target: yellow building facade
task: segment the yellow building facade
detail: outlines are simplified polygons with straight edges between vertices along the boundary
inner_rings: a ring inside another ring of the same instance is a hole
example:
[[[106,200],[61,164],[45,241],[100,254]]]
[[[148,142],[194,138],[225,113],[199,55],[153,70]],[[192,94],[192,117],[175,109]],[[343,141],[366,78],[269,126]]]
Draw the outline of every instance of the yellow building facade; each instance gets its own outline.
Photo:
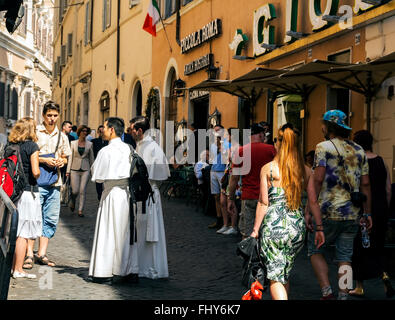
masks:
[[[359,0],[254,0],[244,1],[202,0],[182,1],[179,7],[175,1],[159,1],[165,28],[159,24],[157,37],[153,38],[152,86],[158,89],[161,103],[160,114],[160,129],[165,130],[167,121],[174,121],[177,126],[194,123],[197,128],[207,129],[214,123],[220,123],[225,127],[247,128],[252,122],[267,121],[272,125],[274,134],[279,126],[286,122],[291,122],[303,132],[304,152],[312,151],[323,138],[320,119],[327,110],[335,108],[342,109],[348,116],[347,120],[354,132],[367,128],[367,108],[362,94],[338,86],[318,83],[302,103],[302,97],[291,94],[272,101],[273,90],[262,92],[253,107],[248,102],[233,95],[208,90],[173,90],[178,87],[191,88],[208,79],[208,69],[217,70],[212,79],[221,80],[233,80],[259,67],[273,69],[295,68],[318,59],[338,63],[354,64],[381,57],[395,51],[393,37],[395,9],[395,1],[389,1],[375,5]],[[375,139],[374,151],[382,155],[389,167],[393,167],[395,144],[393,130],[395,123],[393,103],[383,96],[393,80],[388,79],[372,102],[371,129]]]
[[[144,114],[145,101],[151,85],[152,40],[150,35],[146,33],[142,29],[148,6],[148,1],[123,1],[115,0],[99,1],[89,0],[82,3],[78,1],[57,1],[59,9],[56,13],[56,28],[54,43],[54,62],[53,99],[60,104],[62,109],[61,120],[71,120],[76,126],[84,124],[95,130],[109,116],[118,116],[124,119],[127,125],[132,116]]]

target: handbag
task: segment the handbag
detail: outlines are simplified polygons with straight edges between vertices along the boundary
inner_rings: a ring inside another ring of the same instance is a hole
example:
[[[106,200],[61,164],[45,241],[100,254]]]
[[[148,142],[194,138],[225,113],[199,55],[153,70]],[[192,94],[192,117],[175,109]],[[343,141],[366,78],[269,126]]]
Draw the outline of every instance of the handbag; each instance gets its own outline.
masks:
[[[238,245],[237,254],[242,256],[244,259],[242,270],[242,285],[247,288],[251,288],[251,286],[256,280],[261,284],[263,288],[266,288],[268,284],[267,277],[267,272],[266,267],[261,258],[260,253],[260,245],[258,240],[252,237],[250,237],[241,241]]]
[[[65,183],[61,185],[60,193],[61,203],[65,204],[69,204],[68,203],[70,199],[71,193],[71,189],[69,181],[69,177],[67,177]]]
[[[350,191],[346,190],[350,193],[350,198],[353,205],[358,208],[362,209],[363,208],[363,204],[367,199],[366,195],[363,193],[359,191]],[[348,185],[349,183],[350,188],[352,188],[352,186],[345,171],[344,166],[344,160],[333,141],[331,140],[330,139],[331,142],[334,146],[338,154],[340,159],[339,164],[341,167],[347,180]]]
[[[47,187],[57,182],[59,176],[58,175],[58,168],[54,167],[50,167],[45,164],[40,164],[39,167],[40,171],[40,175],[38,179],[37,180],[37,185],[40,187]],[[40,155],[40,157],[45,158],[55,158],[55,155],[58,149],[61,133],[59,130],[59,134],[57,144],[54,153],[52,153]]]

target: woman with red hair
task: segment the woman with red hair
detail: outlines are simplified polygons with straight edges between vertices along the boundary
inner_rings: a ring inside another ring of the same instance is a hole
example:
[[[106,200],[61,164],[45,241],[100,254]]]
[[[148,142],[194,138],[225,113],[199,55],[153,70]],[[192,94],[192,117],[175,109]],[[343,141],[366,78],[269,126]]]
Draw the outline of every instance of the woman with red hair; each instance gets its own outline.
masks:
[[[260,239],[261,254],[267,270],[267,277],[270,282],[270,292],[273,300],[288,300],[289,282],[289,275],[297,255],[303,246],[306,230],[304,218],[304,201],[311,170],[304,163],[300,147],[300,134],[290,123],[279,128],[278,137],[274,139],[277,154],[273,161],[262,167],[260,177],[260,196],[256,211],[256,216],[253,231],[250,236]],[[321,224],[321,213],[315,196],[311,195],[310,208],[317,224]],[[323,232],[317,232],[315,240],[319,248],[325,241]]]

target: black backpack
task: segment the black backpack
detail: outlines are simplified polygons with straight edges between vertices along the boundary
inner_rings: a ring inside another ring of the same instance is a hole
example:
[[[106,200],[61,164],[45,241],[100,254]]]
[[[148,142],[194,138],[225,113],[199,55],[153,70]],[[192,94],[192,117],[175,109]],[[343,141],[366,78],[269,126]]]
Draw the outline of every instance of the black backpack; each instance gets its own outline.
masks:
[[[12,202],[16,203],[20,198],[28,182],[25,176],[22,161],[20,155],[20,145],[8,143],[5,148],[2,159],[0,161],[0,185],[10,198]]]
[[[145,214],[146,212],[146,202],[150,197],[154,203],[153,191],[149,182],[149,176],[148,171],[146,165],[144,161],[134,150],[132,146],[128,144],[131,151],[130,158],[131,156],[131,164],[129,182],[130,201],[131,223],[130,229],[132,233],[131,234],[135,233],[135,241],[137,241],[137,236],[135,231],[134,220],[134,206],[138,202],[142,202],[142,213]],[[131,235],[130,240],[130,244],[133,244],[133,238]]]

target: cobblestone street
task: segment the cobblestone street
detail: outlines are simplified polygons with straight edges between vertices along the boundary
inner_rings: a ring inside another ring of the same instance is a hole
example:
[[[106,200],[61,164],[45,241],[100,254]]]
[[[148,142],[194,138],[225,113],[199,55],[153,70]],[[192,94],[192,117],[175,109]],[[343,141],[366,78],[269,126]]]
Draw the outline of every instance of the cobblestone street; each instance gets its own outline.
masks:
[[[240,300],[242,295],[246,290],[242,287],[240,274],[242,259],[235,254],[236,244],[241,240],[241,236],[229,236],[219,235],[207,226],[213,221],[213,217],[204,215],[201,211],[196,211],[193,206],[187,206],[184,201],[179,199],[163,200],[164,214],[168,253],[169,279],[152,280],[141,278],[138,284],[120,284],[116,285],[98,284],[87,282],[88,271],[98,203],[94,185],[89,183],[85,213],[85,218],[79,218],[76,213],[72,214],[68,207],[62,206],[60,221],[55,237],[50,241],[48,256],[58,264],[55,268],[44,267],[37,265],[29,272],[37,274],[37,279],[33,280],[11,278],[8,299],[13,300],[122,300],[126,299],[135,300]],[[320,296],[320,290],[304,248],[298,257],[291,278],[291,290],[290,299],[307,300],[317,300]],[[366,299],[385,299],[383,287],[379,280],[365,281]],[[337,292],[336,267],[332,262],[330,268],[332,285]],[[270,299],[270,294],[265,292],[264,299]]]

